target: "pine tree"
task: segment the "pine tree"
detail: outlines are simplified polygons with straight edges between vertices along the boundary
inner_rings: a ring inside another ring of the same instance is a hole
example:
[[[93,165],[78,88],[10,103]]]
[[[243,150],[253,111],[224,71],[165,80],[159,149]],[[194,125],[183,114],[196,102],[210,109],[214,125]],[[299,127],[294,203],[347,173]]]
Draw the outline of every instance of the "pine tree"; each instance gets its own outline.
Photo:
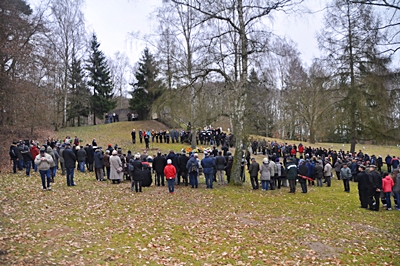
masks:
[[[93,94],[90,99],[90,109],[93,114],[94,125],[96,125],[96,117],[102,119],[104,114],[115,108],[117,103],[113,98],[113,85],[111,79],[110,71],[105,56],[101,50],[99,50],[100,43],[98,42],[95,34],[93,34],[91,42],[91,53],[87,67],[87,69],[89,72],[89,79],[88,84],[93,90]]]
[[[90,96],[90,92],[85,83],[83,69],[81,65],[81,61],[76,58],[74,55],[72,60],[70,76],[68,81],[70,94],[69,98],[69,102],[67,112],[67,117],[73,127],[75,124],[75,119],[77,119],[78,126],[81,126],[82,124],[81,118],[89,115]]]
[[[139,119],[148,119],[151,108],[153,103],[161,96],[163,91],[163,87],[161,81],[157,79],[159,72],[156,60],[155,60],[153,55],[150,52],[148,48],[145,48],[143,52],[142,57],[139,62],[139,67],[135,74],[137,82],[132,84],[134,90],[131,92],[132,98],[129,102],[130,108],[136,112],[139,116]]]

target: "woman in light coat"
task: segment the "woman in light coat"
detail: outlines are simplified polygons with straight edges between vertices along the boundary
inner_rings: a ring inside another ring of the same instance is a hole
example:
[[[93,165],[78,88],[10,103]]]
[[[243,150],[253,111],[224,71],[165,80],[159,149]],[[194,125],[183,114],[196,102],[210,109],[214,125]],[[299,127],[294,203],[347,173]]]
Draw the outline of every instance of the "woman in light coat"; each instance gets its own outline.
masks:
[[[110,179],[112,180],[113,184],[122,182],[124,173],[121,160],[119,156],[118,157],[118,153],[115,149],[112,153],[112,156],[110,156]]]
[[[261,167],[260,171],[261,175],[260,179],[262,184],[262,190],[267,190],[269,189],[269,185],[271,178],[271,173],[272,171],[268,158],[264,158]]]

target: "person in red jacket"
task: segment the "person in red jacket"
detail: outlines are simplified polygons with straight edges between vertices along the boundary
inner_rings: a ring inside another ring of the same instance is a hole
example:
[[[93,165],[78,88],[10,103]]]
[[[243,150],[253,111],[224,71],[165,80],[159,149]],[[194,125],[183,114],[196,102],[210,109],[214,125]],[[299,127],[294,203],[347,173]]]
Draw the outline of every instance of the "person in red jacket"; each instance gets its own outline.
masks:
[[[172,165],[172,161],[173,160],[169,159],[167,160],[167,164],[164,169],[164,174],[166,179],[168,183],[168,188],[170,193],[173,194],[174,194],[174,185],[176,174],[176,169],[174,165]]]
[[[32,142],[32,146],[30,150],[31,155],[33,159],[32,162],[33,167],[35,172],[37,172],[37,167],[34,163],[34,161],[37,155],[39,155],[39,150],[37,146],[36,142]]]
[[[383,174],[386,176],[382,179],[382,189],[384,193],[386,198],[387,210],[392,210],[391,205],[391,200],[390,198],[393,186],[394,186],[394,182],[391,176],[387,172]]]

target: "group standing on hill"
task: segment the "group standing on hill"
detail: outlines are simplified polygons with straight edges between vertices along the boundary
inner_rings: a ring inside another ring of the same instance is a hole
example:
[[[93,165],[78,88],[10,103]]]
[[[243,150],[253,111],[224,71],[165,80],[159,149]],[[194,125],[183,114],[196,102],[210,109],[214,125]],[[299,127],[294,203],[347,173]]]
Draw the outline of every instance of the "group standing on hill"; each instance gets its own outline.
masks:
[[[110,180],[114,183],[119,183],[126,179],[131,181],[131,189],[141,193],[143,187],[150,186],[153,181],[151,174],[155,174],[155,186],[164,186],[167,180],[169,192],[174,193],[174,185],[180,185],[182,180],[184,185],[198,188],[198,181],[199,175],[204,174],[207,188],[212,189],[215,182],[222,185],[230,182],[233,158],[225,142],[219,142],[220,147],[215,145],[212,150],[204,153],[204,157],[201,161],[197,153],[186,154],[185,149],[176,154],[172,149],[168,154],[161,155],[161,151],[152,157],[147,154],[147,150],[133,155],[131,151],[124,155],[120,147],[109,144],[105,150],[98,147],[96,139],[85,146],[80,145],[81,141],[77,137],[73,138],[67,137],[63,140],[56,140],[48,138],[41,147],[37,141],[21,141],[12,143],[9,154],[13,165],[13,173],[24,169],[27,176],[31,176],[31,169],[40,173],[43,189],[49,191],[59,168],[65,176],[67,186],[76,186],[74,179],[75,168],[81,172],[94,172],[98,181]],[[344,191],[350,193],[350,181],[358,182],[358,188],[361,207],[373,210],[379,210],[380,201],[386,205],[388,210],[392,210],[391,198],[393,194],[395,206],[399,209],[400,189],[399,158],[388,155],[383,161],[382,156],[369,156],[361,151],[354,153],[318,148],[304,147],[301,143],[297,146],[285,143],[252,141],[250,146],[245,150],[241,163],[241,179],[245,183],[245,167],[247,166],[253,190],[259,188],[259,176],[262,190],[270,190],[279,189],[283,186],[288,186],[290,193],[296,193],[296,184],[300,183],[302,193],[308,193],[308,185],[322,187],[324,183],[330,188],[334,173],[338,180],[343,180]],[[260,153],[265,155],[261,165],[252,156]],[[157,141],[157,135],[139,130],[140,134],[146,135],[153,141],[152,136]],[[382,173],[383,164],[387,165],[387,172]],[[177,141],[175,130],[173,141]],[[136,138],[133,133],[132,140]]]

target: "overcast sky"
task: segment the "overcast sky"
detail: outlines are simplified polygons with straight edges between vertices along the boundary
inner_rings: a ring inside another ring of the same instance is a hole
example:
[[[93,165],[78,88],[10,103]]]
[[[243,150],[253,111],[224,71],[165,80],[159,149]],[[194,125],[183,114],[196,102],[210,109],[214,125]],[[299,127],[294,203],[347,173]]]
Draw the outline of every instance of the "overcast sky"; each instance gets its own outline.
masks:
[[[129,36],[129,32],[151,33],[152,28],[156,26],[156,20],[150,16],[151,12],[158,6],[162,5],[162,0],[86,0],[84,11],[88,33],[95,31],[101,44],[100,48],[106,55],[111,57],[117,51],[123,52],[127,54],[133,64],[139,60],[141,53],[145,46],[144,42],[134,39]],[[274,18],[273,29],[276,34],[281,35],[286,35],[298,44],[298,48],[302,55],[301,57],[307,65],[310,65],[312,59],[320,55],[315,36],[317,31],[321,29],[322,25],[323,12],[318,12],[314,14],[298,15],[284,15]],[[323,9],[325,0],[306,0],[305,3],[311,11],[317,11]]]

